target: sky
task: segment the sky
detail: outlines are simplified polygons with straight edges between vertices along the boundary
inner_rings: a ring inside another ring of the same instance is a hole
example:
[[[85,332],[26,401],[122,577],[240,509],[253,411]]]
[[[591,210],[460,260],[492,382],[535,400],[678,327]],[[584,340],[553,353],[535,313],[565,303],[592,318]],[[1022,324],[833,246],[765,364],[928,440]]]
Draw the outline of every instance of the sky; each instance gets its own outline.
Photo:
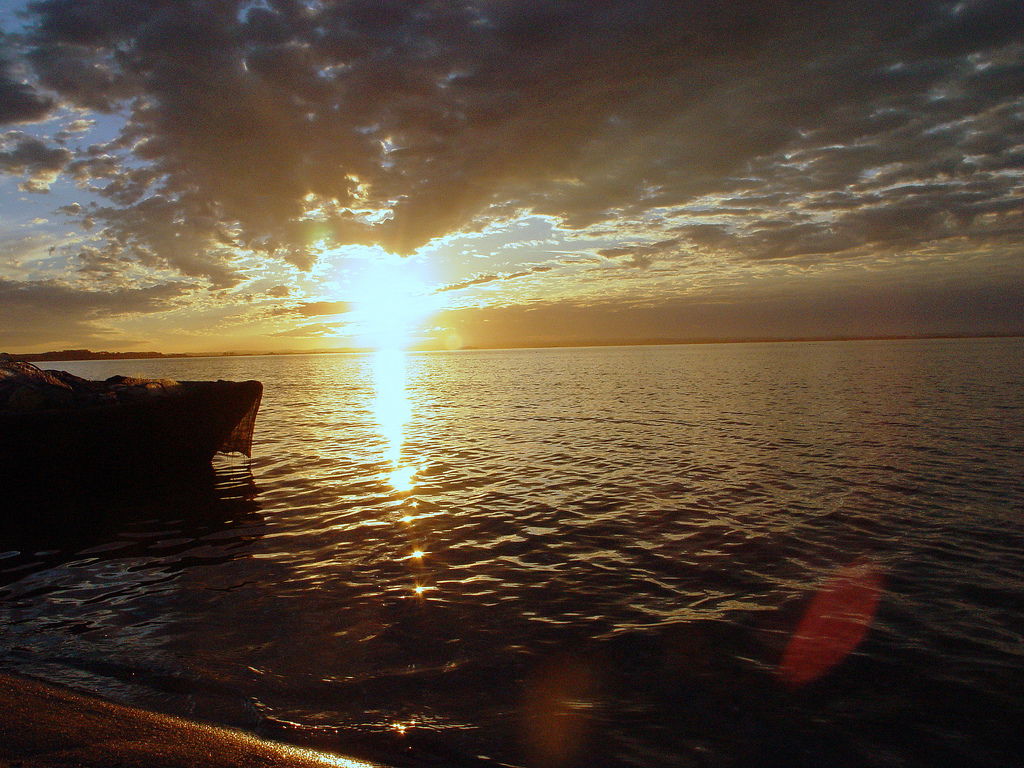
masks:
[[[854,2],[589,0],[0,0],[0,352],[76,348],[175,352],[268,351],[407,345],[437,348],[796,337],[1024,332],[1024,4],[1017,0]]]

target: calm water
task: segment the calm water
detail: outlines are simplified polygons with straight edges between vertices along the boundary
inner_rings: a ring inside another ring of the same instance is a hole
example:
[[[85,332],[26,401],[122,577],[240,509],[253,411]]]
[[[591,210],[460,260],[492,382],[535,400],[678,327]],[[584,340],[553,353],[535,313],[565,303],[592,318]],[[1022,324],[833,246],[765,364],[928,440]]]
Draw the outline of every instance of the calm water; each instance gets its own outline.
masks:
[[[219,460],[216,481],[111,504],[104,519],[58,530],[5,532],[0,543],[0,656],[3,666],[142,706],[254,730],[272,738],[379,757],[410,765],[1019,765],[1024,746],[1024,344],[1020,339],[735,345],[467,352],[388,356],[341,355],[70,363],[57,366],[94,379],[117,373],[190,379],[261,379],[266,388],[251,461]],[[778,678],[787,645],[820,586],[854,561],[885,584],[868,633],[850,656],[805,686],[786,686]]]

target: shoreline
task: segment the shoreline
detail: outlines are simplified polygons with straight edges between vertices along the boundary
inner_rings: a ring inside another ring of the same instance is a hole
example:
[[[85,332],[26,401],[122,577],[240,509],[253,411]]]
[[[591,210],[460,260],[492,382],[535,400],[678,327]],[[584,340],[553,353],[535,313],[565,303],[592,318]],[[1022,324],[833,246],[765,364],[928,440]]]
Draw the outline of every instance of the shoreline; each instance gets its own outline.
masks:
[[[387,768],[382,764],[268,741],[248,733],[124,706],[30,678],[0,674],[0,768],[207,768]]]

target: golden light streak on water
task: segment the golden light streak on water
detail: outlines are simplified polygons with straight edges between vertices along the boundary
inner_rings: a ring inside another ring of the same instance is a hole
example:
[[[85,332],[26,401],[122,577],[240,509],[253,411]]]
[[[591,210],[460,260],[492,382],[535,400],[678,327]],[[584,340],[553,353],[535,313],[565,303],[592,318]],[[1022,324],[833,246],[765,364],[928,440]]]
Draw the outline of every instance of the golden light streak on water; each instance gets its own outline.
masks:
[[[374,412],[379,429],[386,441],[385,460],[389,468],[385,470],[386,481],[396,492],[406,494],[414,489],[418,467],[401,459],[406,426],[411,416],[406,351],[412,344],[424,321],[440,308],[442,301],[426,279],[426,266],[379,250],[375,253],[371,250],[351,285],[355,297],[348,323],[362,344],[376,349],[371,362],[374,388]]]
[[[422,560],[427,553],[423,550],[418,548],[415,549],[409,554],[398,559],[400,560]]]
[[[414,489],[417,467],[402,462],[402,447],[405,435],[405,428],[412,414],[412,410],[407,387],[407,363],[405,350],[394,348],[385,348],[377,351],[373,356],[374,412],[378,427],[386,442],[384,458],[390,468],[387,472],[388,483],[396,491],[405,493]]]
[[[411,718],[405,721],[397,721],[392,723],[391,726],[392,730],[398,734],[404,736],[408,730],[414,727],[418,724],[418,720],[415,718]]]
[[[415,467],[407,466],[397,468],[389,474],[389,482],[396,491],[405,492],[411,491],[414,487],[414,478],[417,471]]]

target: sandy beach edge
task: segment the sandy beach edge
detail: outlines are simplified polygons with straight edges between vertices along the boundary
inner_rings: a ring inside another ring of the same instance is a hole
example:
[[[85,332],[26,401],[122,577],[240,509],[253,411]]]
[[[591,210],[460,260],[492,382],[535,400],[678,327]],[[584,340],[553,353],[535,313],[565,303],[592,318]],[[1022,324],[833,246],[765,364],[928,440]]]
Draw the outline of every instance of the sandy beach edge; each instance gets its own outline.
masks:
[[[345,768],[386,768],[381,764],[267,741],[247,733],[127,707],[28,678],[0,674],[0,768],[229,768],[322,768],[326,766]]]

